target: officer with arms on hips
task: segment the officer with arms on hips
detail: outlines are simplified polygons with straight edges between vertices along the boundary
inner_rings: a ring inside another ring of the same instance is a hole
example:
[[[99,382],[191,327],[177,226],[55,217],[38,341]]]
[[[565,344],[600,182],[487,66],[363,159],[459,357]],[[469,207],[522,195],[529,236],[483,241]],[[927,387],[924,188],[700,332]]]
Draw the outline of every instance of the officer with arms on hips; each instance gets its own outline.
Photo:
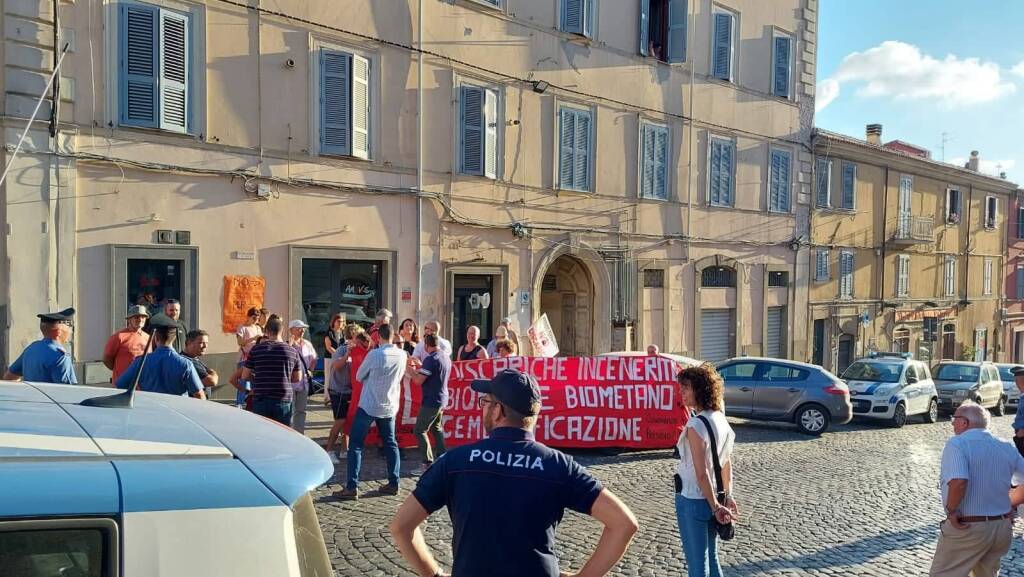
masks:
[[[72,322],[75,312],[75,308],[68,308],[59,312],[39,314],[40,328],[43,338],[30,344],[10,366],[4,376],[5,380],[23,380],[45,383],[78,384],[73,368],[72,356],[65,350],[64,345],[70,340],[72,329]]]
[[[535,441],[533,433],[540,407],[540,391],[535,379],[510,368],[496,374],[492,380],[473,380],[472,389],[484,395],[479,399],[484,427],[490,437],[446,452],[424,473],[412,494],[402,503],[389,529],[403,556],[420,577],[444,576],[428,548],[418,526],[432,513],[446,506],[453,525],[453,576],[458,577],[516,577],[603,576],[620,560],[639,527],[630,509],[570,457]],[[566,508],[594,517],[604,525],[604,531],[591,558],[578,573],[561,572],[553,550],[555,531]]]
[[[150,324],[152,331],[152,352],[136,358],[120,376],[114,385],[118,388],[126,390],[138,383],[138,390],[182,396],[186,394],[199,399],[206,399],[204,388],[194,365],[191,361],[174,350],[179,325],[171,319],[154,318]]]

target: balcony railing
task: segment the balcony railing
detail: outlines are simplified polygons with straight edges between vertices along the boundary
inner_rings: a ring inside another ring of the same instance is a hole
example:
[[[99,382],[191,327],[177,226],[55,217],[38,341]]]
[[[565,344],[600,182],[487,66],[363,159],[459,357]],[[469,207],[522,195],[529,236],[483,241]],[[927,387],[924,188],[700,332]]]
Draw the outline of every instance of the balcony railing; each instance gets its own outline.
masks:
[[[903,214],[898,216],[897,229],[894,238],[895,241],[910,243],[931,242],[934,240],[934,219],[930,216],[916,216]]]

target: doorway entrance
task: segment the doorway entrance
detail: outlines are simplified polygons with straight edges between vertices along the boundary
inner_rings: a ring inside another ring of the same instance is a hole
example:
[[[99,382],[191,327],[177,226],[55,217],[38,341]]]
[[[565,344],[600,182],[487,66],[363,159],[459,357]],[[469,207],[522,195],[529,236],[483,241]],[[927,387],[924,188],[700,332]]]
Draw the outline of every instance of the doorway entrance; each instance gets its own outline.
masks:
[[[561,356],[588,356],[593,352],[594,283],[589,273],[581,261],[569,255],[562,255],[555,260],[544,274],[541,293],[541,313],[547,314],[552,330],[556,336]]]
[[[471,326],[477,326],[480,331],[479,343],[486,346],[493,337],[496,324],[495,309],[498,304],[496,297],[501,293],[495,293],[495,279],[492,275],[478,274],[455,274],[453,282],[453,330],[451,337],[453,352],[466,343],[466,331]]]

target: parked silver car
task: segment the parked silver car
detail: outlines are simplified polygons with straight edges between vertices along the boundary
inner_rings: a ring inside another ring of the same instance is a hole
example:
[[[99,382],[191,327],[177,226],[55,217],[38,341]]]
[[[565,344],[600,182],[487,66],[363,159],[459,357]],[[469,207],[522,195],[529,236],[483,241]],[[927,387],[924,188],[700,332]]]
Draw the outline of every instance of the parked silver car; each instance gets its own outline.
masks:
[[[941,361],[933,370],[933,379],[938,393],[939,409],[941,413],[951,413],[965,401],[970,400],[984,407],[991,409],[993,415],[1002,416],[1005,412],[1006,396],[1003,391],[1003,386],[997,367],[991,362],[971,362]]]
[[[717,368],[725,382],[725,411],[727,415],[763,420],[795,423],[801,432],[810,435],[819,435],[825,432],[832,422],[842,424],[850,421],[853,413],[849,390],[844,382],[830,372],[816,365],[773,358],[742,357],[723,361]]]
[[[1021,394],[1019,389],[1017,388],[1012,370],[1016,368],[1024,368],[1024,365],[1012,363],[996,363],[1002,383],[1007,405],[1016,407],[1020,400]]]

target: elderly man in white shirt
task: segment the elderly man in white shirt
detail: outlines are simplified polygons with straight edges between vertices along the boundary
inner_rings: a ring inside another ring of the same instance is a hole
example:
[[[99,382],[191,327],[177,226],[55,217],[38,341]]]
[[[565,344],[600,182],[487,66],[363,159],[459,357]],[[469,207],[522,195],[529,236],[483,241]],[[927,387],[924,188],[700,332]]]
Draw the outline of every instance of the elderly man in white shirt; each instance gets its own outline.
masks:
[[[444,338],[439,333],[440,327],[439,322],[435,320],[431,320],[424,324],[424,335],[435,334],[438,338],[438,348],[441,354],[451,358],[452,354],[452,347],[451,342]],[[423,360],[428,354],[425,349],[424,340],[422,339],[416,345],[412,354],[412,358],[416,361],[421,364]]]
[[[1012,538],[1011,483],[1024,483],[1024,460],[1011,443],[997,438],[988,431],[990,415],[987,409],[968,401],[957,408],[952,421],[955,434],[946,444],[941,458],[940,487],[947,517],[940,525],[940,535],[930,573],[931,577],[962,577],[970,574],[976,577],[995,577],[999,572],[1001,559],[1009,550]]]

